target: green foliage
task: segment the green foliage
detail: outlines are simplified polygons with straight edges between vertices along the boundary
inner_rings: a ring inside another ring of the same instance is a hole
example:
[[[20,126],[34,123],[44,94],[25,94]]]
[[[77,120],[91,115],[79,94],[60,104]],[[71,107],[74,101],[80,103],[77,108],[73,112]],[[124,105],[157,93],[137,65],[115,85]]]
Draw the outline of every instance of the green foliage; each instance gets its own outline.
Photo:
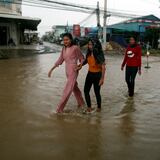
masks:
[[[160,34],[160,28],[156,29],[156,28],[152,29],[147,29],[145,33],[144,40],[145,38],[145,42],[150,42],[150,45],[153,47],[151,48],[157,49],[158,45],[158,41]]]

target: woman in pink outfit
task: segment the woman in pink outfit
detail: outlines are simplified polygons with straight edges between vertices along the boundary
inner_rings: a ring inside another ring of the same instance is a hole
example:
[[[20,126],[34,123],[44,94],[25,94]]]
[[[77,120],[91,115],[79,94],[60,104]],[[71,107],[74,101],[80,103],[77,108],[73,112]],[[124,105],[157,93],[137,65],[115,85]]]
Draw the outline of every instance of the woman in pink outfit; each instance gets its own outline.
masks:
[[[58,113],[64,112],[63,111],[63,110],[69,98],[72,93],[73,92],[75,96],[79,107],[83,106],[84,105],[84,101],[80,90],[78,87],[77,79],[78,75],[78,65],[79,67],[78,60],[81,66],[82,65],[84,61],[84,58],[81,52],[79,47],[75,45],[73,45],[73,39],[71,34],[70,33],[66,33],[63,37],[64,46],[62,50],[61,54],[59,58],[51,69],[48,74],[48,77],[51,77],[52,71],[57,67],[63,63],[65,60],[65,66],[67,81],[66,85],[64,89],[62,98],[60,102],[56,111]]]

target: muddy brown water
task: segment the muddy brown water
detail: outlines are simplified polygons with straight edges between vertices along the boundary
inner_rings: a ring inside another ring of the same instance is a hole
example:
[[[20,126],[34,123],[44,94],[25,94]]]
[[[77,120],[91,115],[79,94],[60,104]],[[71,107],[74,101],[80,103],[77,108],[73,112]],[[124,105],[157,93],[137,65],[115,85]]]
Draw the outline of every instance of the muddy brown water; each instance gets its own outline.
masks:
[[[11,59],[0,61],[0,160],[77,160],[160,160],[160,57],[151,57],[151,67],[148,71],[143,68],[143,72],[142,76],[137,76],[135,97],[131,99],[127,97],[127,89],[124,80],[124,72],[120,72],[120,65],[122,60],[122,56],[107,56],[107,69],[106,80],[102,90],[102,112],[89,115],[78,113],[70,113],[62,115],[57,115],[49,116],[52,110],[55,110],[60,99],[66,79],[64,69],[64,65],[56,69],[51,80],[47,76],[47,72],[58,57],[59,53],[53,54],[40,55],[25,57],[18,57]],[[78,80],[82,92],[87,70],[87,66],[81,70]],[[77,106],[73,95],[65,107],[74,111]],[[93,90],[91,91],[93,106],[96,106]]]

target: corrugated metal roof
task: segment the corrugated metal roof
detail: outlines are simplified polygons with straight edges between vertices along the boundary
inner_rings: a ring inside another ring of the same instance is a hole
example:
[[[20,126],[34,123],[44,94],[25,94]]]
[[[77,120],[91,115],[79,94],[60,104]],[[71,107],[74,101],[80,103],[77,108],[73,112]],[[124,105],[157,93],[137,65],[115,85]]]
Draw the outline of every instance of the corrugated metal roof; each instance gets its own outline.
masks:
[[[145,16],[136,18],[121,22],[122,23],[119,23],[108,26],[108,28],[114,29],[118,29],[128,31],[141,32],[145,32],[145,28],[152,25],[159,25],[160,23],[160,19],[157,17],[153,15],[147,15],[149,16]]]

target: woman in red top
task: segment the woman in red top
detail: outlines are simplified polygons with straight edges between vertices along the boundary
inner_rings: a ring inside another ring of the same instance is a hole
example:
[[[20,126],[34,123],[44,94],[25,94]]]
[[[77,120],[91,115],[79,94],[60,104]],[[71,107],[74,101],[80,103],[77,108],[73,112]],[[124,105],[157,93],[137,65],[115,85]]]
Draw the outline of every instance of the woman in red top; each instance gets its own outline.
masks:
[[[128,86],[128,88],[129,96],[132,97],[134,96],[134,93],[135,79],[138,71],[139,75],[141,75],[141,54],[142,56],[141,48],[136,42],[136,38],[132,37],[130,39],[129,45],[125,53],[125,55],[121,68],[121,70],[123,70],[125,65],[126,65],[126,74],[125,76],[126,82]]]

